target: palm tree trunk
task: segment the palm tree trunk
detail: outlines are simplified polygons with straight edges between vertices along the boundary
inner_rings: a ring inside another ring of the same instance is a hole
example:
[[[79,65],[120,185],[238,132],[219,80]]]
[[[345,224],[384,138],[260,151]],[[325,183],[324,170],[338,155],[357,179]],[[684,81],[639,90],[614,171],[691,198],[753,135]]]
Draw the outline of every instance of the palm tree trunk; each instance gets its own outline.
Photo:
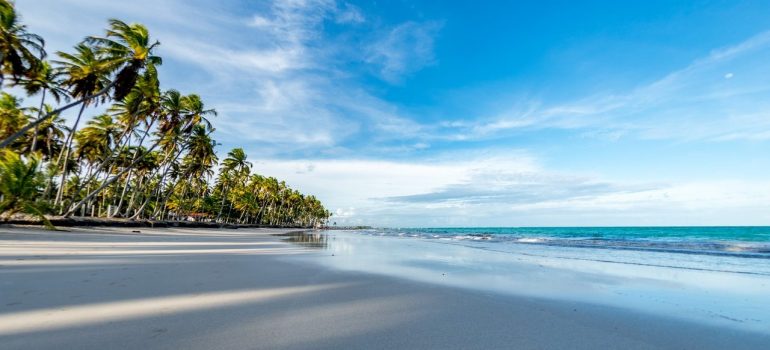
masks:
[[[67,165],[70,153],[72,140],[76,131],[83,112],[86,106],[85,102],[81,107],[73,127],[70,131],[64,145],[64,149],[62,151],[64,155],[60,185],[60,187],[54,202],[54,206],[58,206],[62,200],[64,190],[66,183],[67,170]]]
[[[166,176],[170,170],[173,163],[177,161],[183,152],[186,147],[181,147],[176,154],[174,158],[171,162],[168,162],[161,177],[157,190],[157,195],[159,199],[162,196],[163,186]],[[165,205],[173,190],[174,186],[173,185],[169,191],[168,195],[164,196],[163,205],[155,209],[152,216],[155,217],[165,208]],[[165,159],[163,163],[166,163]]]
[[[176,183],[172,183],[169,188],[167,193],[164,196],[162,201],[159,201],[159,205],[153,213],[151,218],[156,218],[159,217],[162,221],[164,218],[164,216],[167,212],[168,202],[173,192],[176,187]]]
[[[54,171],[50,176],[47,176],[47,178],[46,185],[43,192],[41,196],[44,200],[49,200],[50,198],[50,193],[53,186],[53,181],[56,175]],[[54,168],[58,168],[58,166],[60,159],[55,163]]]
[[[130,218],[129,216],[129,220],[135,220],[141,218],[141,214],[145,211],[144,210],[149,203],[151,198],[152,198],[149,194],[142,204],[135,212]]]
[[[142,190],[146,197],[144,201],[130,218],[132,220],[136,219],[142,213],[149,202],[152,197],[153,199],[153,193],[155,193],[154,197],[160,199],[160,195],[163,184],[163,179],[161,178],[156,186],[148,191],[145,189]],[[141,188],[141,184],[144,183],[144,178],[152,179],[157,175],[161,168],[159,167],[154,169],[150,175],[142,178],[140,182],[139,188]],[[168,160],[169,155],[170,156],[169,152],[166,153],[161,164],[165,164]],[[128,207],[129,208],[133,207],[134,203],[134,197],[132,194]],[[149,188],[151,182],[149,181],[145,183],[147,188]],[[166,170],[165,168],[162,177],[165,177]],[[126,217],[130,214],[128,210],[126,210]]]
[[[263,217],[265,208],[269,205],[270,201],[268,199],[267,202],[260,206],[260,209],[257,215],[257,224],[261,224],[262,222]]]
[[[138,218],[140,218],[145,208],[149,203],[153,197],[152,193],[156,191],[153,189],[149,191],[145,191],[144,193],[146,197],[145,199],[139,207],[131,217],[128,218],[131,220],[135,220]]]
[[[127,125],[116,140],[115,145],[113,148],[116,152],[120,151],[126,145],[130,146],[131,135],[135,128],[131,125]],[[105,155],[104,159],[102,160],[96,168],[97,169],[93,176],[95,176],[104,168],[109,165],[108,174],[112,171],[112,167],[116,161],[118,157],[110,157],[109,155]],[[131,115],[132,119],[136,117],[140,113],[135,113]],[[90,177],[87,181],[93,180]]]
[[[128,217],[130,214],[131,216],[130,212],[136,202],[137,194],[141,191],[143,194],[144,190],[142,186],[146,177],[142,176],[139,176],[137,185],[131,195],[126,207],[124,217]]]
[[[134,220],[140,216],[146,206],[153,197],[160,199],[161,192],[165,175],[168,168],[167,166],[163,173],[156,186],[149,191],[143,190],[143,194],[144,192],[146,197],[145,199],[133,215],[128,219]],[[149,177],[150,179],[155,177],[158,173],[162,167],[158,167],[158,168],[154,170]],[[167,152],[161,164],[166,164],[171,152]],[[129,208],[133,207],[134,199],[133,194],[130,203]],[[126,212],[126,216],[130,215],[128,209]]]
[[[160,216],[161,221],[168,205],[168,202],[176,186],[174,182],[169,188],[167,193],[163,196],[163,200],[159,201],[159,205],[153,213],[152,216],[154,218],[158,217],[159,214]],[[159,191],[159,196],[162,192]]]
[[[186,197],[189,190],[190,185],[189,182],[185,181],[185,186],[184,186],[181,198],[181,202],[176,214],[177,220],[178,220],[180,212],[185,212],[187,211],[186,204]]]
[[[103,184],[93,191],[88,194],[88,195],[75,205],[70,207],[70,208],[64,215],[65,218],[70,216],[74,213],[75,209],[92,198],[97,194],[116,181],[120,177],[134,167],[139,161],[149,154],[158,146],[160,141],[156,141],[143,155],[134,159],[127,167],[122,170],[117,174],[111,178],[108,178]]]
[[[226,222],[230,222],[232,209],[233,209],[233,203],[228,203],[228,210],[226,216]]]
[[[120,211],[122,207],[124,200],[126,194],[130,185],[131,180],[133,172],[133,169],[129,169],[128,174],[126,176],[125,184],[122,189],[121,191],[121,195],[119,196],[119,200],[115,210],[109,217],[111,218],[116,216]]]
[[[222,186],[222,190],[221,194],[222,198],[221,205],[218,214],[215,221],[219,221],[222,215],[224,209],[226,198],[227,187],[225,182],[223,182]]]
[[[119,202],[116,210],[112,217],[113,217],[119,212],[123,202],[133,174],[133,171],[129,171],[127,176],[126,183],[121,194]],[[144,133],[137,146],[137,150],[142,144],[148,135],[150,130],[154,124],[157,118],[152,118],[150,123],[147,126]],[[136,152],[132,161],[132,163],[135,163],[139,156],[139,152]],[[149,152],[148,151],[143,157],[150,153]]]
[[[36,148],[37,139],[38,133],[38,129],[39,125],[35,125],[33,135],[32,146],[31,144],[30,151],[31,153],[35,152]],[[47,89],[43,88],[42,91],[42,95],[38,113],[37,119],[40,119],[44,106],[44,104],[46,96]]]

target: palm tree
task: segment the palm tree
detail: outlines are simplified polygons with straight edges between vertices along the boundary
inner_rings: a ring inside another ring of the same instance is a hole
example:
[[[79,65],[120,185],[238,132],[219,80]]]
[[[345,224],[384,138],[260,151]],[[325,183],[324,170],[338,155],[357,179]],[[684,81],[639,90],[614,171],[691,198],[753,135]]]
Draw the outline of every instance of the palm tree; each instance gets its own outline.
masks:
[[[88,41],[98,46],[100,51],[108,57],[108,63],[112,71],[118,71],[115,81],[113,98],[120,100],[130,92],[143,69],[148,65],[162,65],[162,58],[153,54],[154,49],[161,44],[157,41],[152,42],[147,28],[143,25],[134,23],[130,25],[116,19],[109,19],[109,27],[104,37],[88,37]]]
[[[186,145],[188,152],[182,162],[183,174],[180,178],[183,182],[182,189],[182,198],[184,201],[189,185],[188,179],[207,179],[213,175],[213,169],[218,160],[215,150],[216,142],[210,137],[210,133],[205,126],[199,124],[194,126]]]
[[[21,107],[21,100],[7,93],[3,92],[0,95],[0,138],[15,133],[22,128],[28,118],[25,109]],[[15,149],[22,143],[18,142],[13,145]]]
[[[15,80],[28,75],[40,64],[40,60],[45,57],[44,40],[38,35],[27,32],[26,26],[20,23],[13,4],[7,0],[0,0],[0,84],[1,86],[6,76],[10,76]]]
[[[19,83],[24,89],[28,95],[33,95],[41,92],[41,98],[36,119],[40,118],[44,112],[52,112],[53,108],[46,109],[44,108],[47,95],[49,93],[58,104],[62,99],[69,100],[68,92],[64,88],[60,86],[60,73],[54,70],[48,62],[43,61],[33,71],[28,78],[21,80]],[[38,125],[35,125],[35,130],[33,133],[32,147],[30,151],[34,152],[37,145],[37,131]]]
[[[98,171],[95,166],[110,157],[118,136],[122,130],[109,114],[103,114],[95,117],[91,120],[79,131],[75,135],[75,156],[79,162],[84,161],[88,170],[86,172],[82,182],[85,189],[88,190],[95,185],[99,185],[94,181]]]
[[[91,46],[81,43],[75,47],[76,53],[72,54],[61,52],[57,54],[63,59],[56,62],[65,76],[61,83],[70,89],[70,93],[73,97],[81,99],[95,94],[110,84],[108,77],[110,71],[105,61]],[[97,103],[106,99],[102,97],[96,100],[84,100],[73,126],[70,130],[65,141],[62,157],[56,162],[62,164],[60,187],[54,202],[55,206],[61,203],[66,184],[67,167],[73,136],[77,132],[77,128],[85,107],[92,103]]]
[[[154,66],[149,66],[135,83],[130,93],[124,97],[123,101],[117,104],[114,109],[117,113],[116,115],[124,126],[124,133],[126,136],[126,144],[130,144],[130,142],[135,130],[139,127],[143,126],[144,130],[137,142],[137,146],[141,147],[158,119],[162,117],[161,102],[161,95],[157,76],[157,72]],[[122,207],[124,198],[127,193],[132,177],[134,173],[133,169],[129,169],[125,181],[121,195],[117,206],[118,210]],[[140,158],[149,155],[148,151],[144,152],[134,152],[131,162],[141,162]],[[119,149],[122,149],[122,144]]]
[[[147,202],[143,202],[137,209],[135,205],[144,195],[148,201],[151,196],[152,190],[157,184],[158,177],[154,175],[159,169],[162,156],[160,151],[154,151],[148,153],[135,167],[136,174],[135,181],[131,195],[126,207],[125,214],[128,217],[133,210],[134,214],[130,218],[135,218],[141,215]]]
[[[63,140],[65,136],[64,131],[69,129],[65,126],[66,121],[58,115],[55,115],[41,124],[34,130],[34,134],[29,145],[25,147],[24,152],[38,152],[43,156],[43,160],[50,161],[55,155],[60,154],[63,146]],[[43,107],[44,113],[47,113],[54,108],[46,104]]]
[[[183,132],[189,132],[193,125],[203,124],[209,132],[214,130],[211,123],[208,119],[209,116],[217,116],[216,110],[212,109],[207,109],[200,97],[196,94],[192,94],[182,97],[181,102],[184,109],[187,114],[187,123],[183,125]]]
[[[81,43],[75,46],[75,53],[57,52],[61,59],[53,62],[58,65],[59,72],[63,77],[61,84],[69,89],[71,96],[81,100],[83,105],[90,105],[96,99],[95,103],[107,101],[105,96],[100,96],[84,100],[85,98],[93,95],[109,86],[111,83],[109,77],[111,70],[106,58],[95,48],[85,43]]]
[[[121,129],[111,116],[107,114],[103,114],[95,117],[86,124],[75,136],[75,141],[76,145],[75,152],[77,158],[86,160],[91,164],[95,164],[105,158],[111,153]]]
[[[228,187],[235,185],[232,181],[239,180],[239,182],[247,176],[252,165],[250,162],[246,161],[247,157],[243,149],[241,148],[236,148],[228,152],[228,157],[224,159],[222,163],[222,169],[220,174],[221,182],[221,203],[219,212],[216,219],[220,221],[226,201],[227,199]]]
[[[44,216],[45,208],[45,203],[40,201],[40,195],[44,180],[42,175],[39,170],[40,164],[40,160],[36,156],[32,156],[26,159],[21,158],[18,154],[8,151],[0,151],[0,194],[2,198],[0,201],[0,214],[3,214],[7,220],[13,215],[20,212],[35,216],[41,220],[48,228],[54,228],[48,219]]]

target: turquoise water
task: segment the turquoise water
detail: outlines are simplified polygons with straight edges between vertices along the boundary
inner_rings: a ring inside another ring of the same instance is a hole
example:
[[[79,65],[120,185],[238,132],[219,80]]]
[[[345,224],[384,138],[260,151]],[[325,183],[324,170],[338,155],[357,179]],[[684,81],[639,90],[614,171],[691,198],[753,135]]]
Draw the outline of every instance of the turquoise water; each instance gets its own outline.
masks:
[[[422,228],[378,229],[368,231],[368,234],[388,236],[415,237],[427,239],[436,239],[460,241],[483,241],[491,243],[507,243],[630,250],[642,250],[697,254],[721,255],[770,259],[770,227],[760,227],[536,227]]]

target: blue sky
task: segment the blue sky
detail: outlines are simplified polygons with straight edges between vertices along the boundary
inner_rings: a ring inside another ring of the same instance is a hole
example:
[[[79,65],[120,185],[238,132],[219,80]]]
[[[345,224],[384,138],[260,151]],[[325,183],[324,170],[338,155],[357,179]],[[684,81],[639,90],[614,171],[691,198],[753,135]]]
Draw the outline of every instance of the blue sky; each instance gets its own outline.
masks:
[[[394,226],[712,225],[770,224],[770,63],[770,3],[763,1],[706,1],[582,2],[562,1],[510,2],[277,0],[273,1],[161,1],[51,0],[16,0],[28,27],[46,38],[49,51],[68,50],[84,36],[101,33],[108,17],[144,23],[162,44],[157,53],[165,58],[161,73],[163,87],[198,93],[221,114],[214,121],[221,154],[233,147],[244,147],[260,173],[279,177],[300,190],[318,195],[334,213],[337,223]]]

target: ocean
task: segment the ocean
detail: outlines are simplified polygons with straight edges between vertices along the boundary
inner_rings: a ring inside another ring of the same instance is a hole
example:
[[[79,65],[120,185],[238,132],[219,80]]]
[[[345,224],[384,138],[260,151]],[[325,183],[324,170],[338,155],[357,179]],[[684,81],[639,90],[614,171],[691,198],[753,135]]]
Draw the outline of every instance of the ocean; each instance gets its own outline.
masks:
[[[720,255],[751,258],[770,259],[770,226],[745,227],[735,226],[733,227],[503,227],[449,228],[390,228],[361,231],[361,233],[388,236],[410,237],[457,241],[480,241],[492,243],[506,243],[627,250],[636,250],[694,254]]]

